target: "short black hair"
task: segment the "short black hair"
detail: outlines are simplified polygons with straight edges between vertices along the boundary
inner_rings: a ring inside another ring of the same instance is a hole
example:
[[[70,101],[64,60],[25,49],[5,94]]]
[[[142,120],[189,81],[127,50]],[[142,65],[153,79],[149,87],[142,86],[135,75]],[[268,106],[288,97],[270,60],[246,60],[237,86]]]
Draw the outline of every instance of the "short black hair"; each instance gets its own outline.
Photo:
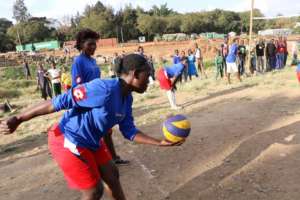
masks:
[[[75,48],[79,51],[81,51],[81,46],[85,41],[89,39],[93,39],[98,40],[100,37],[100,35],[94,31],[90,29],[83,29],[79,31],[76,36],[76,41]]]
[[[129,71],[136,70],[138,73],[150,69],[150,67],[148,61],[142,56],[138,54],[131,54],[127,55],[122,58],[118,58],[116,61],[115,67],[115,71],[119,77],[122,74],[128,74]]]

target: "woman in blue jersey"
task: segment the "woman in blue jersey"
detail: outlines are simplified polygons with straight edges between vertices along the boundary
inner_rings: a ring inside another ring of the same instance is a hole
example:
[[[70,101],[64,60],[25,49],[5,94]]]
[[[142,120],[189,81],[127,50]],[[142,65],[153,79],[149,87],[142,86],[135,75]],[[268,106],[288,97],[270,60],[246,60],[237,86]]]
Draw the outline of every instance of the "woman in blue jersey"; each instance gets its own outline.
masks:
[[[81,53],[74,60],[71,71],[72,77],[72,87],[76,87],[77,85],[89,82],[93,80],[101,77],[101,72],[99,67],[96,63],[96,60],[92,57],[95,52],[97,47],[96,43],[99,38],[99,34],[89,29],[83,29],[77,33],[76,38],[76,42],[75,47]],[[112,138],[112,129],[109,129],[107,135],[106,133],[101,141],[104,151],[108,151],[112,155],[102,160],[100,170],[102,172],[109,171],[113,174],[108,174],[108,177],[106,177],[107,174],[103,175],[102,177],[104,181],[110,180],[110,182],[119,182],[118,170],[115,164],[128,164],[130,161],[123,160],[117,155],[114,146]],[[121,189],[114,189],[113,187],[119,184],[111,184],[108,182],[107,184],[113,195],[123,193],[119,191]]]
[[[80,53],[80,55],[75,58],[72,67],[71,71],[72,75],[72,87],[76,86],[79,84],[85,83],[93,80],[97,78],[101,77],[101,72],[99,67],[96,63],[96,60],[92,57],[94,54],[97,46],[96,42],[99,38],[99,34],[89,29],[83,29],[77,33],[76,38],[76,44],[75,46]],[[108,130],[110,134],[105,135],[104,140],[112,156],[113,160],[115,164],[120,164],[124,165],[129,163],[129,161],[121,159],[116,153],[113,142],[112,137],[112,130]]]
[[[48,142],[50,151],[53,157],[63,172],[66,180],[71,188],[81,191],[83,199],[97,200],[101,198],[103,191],[103,186],[101,178],[104,174],[100,174],[99,167],[104,159],[108,159],[109,155],[103,149],[100,140],[106,134],[109,129],[118,124],[121,132],[126,139],[139,143],[161,146],[169,146],[180,145],[163,140],[156,139],[145,134],[135,127],[132,112],[132,105],[133,101],[132,92],[142,93],[146,91],[149,82],[150,68],[146,59],[139,55],[135,54],[130,54],[119,61],[120,78],[103,80],[99,78],[71,89],[65,93],[45,102],[39,104],[16,116],[0,122],[0,134],[7,134],[13,133],[21,123],[29,120],[38,116],[49,114],[63,110],[67,110],[64,114],[60,122],[52,127],[48,133]],[[124,195],[114,196],[115,199],[125,199]],[[121,186],[119,185],[114,187],[120,187],[120,192],[122,192]]]
[[[185,68],[187,67],[187,59],[186,57],[182,57],[180,62],[171,66],[165,67],[160,68],[157,73],[157,80],[159,81],[160,87],[161,89],[165,90],[171,107],[171,109],[173,109],[177,110],[182,108],[178,106],[177,107],[175,95],[176,85],[177,81],[179,80],[183,73]]]

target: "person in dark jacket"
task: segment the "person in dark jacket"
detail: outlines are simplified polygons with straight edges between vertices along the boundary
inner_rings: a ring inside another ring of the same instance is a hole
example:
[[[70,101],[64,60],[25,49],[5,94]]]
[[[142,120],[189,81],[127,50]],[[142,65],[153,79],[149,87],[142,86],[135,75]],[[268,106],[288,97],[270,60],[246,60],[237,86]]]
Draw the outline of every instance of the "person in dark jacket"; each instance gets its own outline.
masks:
[[[274,41],[274,39],[271,39],[267,45],[266,48],[266,53],[267,65],[267,69],[265,70],[269,71],[274,70],[276,66],[276,47]]]

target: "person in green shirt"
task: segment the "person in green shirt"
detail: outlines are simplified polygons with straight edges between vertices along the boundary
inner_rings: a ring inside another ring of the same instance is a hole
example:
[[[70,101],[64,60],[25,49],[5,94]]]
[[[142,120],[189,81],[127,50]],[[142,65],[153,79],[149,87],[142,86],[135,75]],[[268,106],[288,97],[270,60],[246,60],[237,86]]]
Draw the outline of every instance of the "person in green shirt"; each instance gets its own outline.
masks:
[[[218,50],[216,55],[215,58],[216,75],[216,81],[218,78],[220,74],[221,78],[223,78],[223,58],[221,54],[221,52],[222,51]]]

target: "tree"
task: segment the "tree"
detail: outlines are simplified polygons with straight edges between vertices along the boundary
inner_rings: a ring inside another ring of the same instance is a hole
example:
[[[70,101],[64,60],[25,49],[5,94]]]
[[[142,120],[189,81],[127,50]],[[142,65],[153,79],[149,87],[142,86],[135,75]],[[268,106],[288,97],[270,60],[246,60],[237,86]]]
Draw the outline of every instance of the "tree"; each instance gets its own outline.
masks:
[[[21,22],[12,27],[8,29],[7,33],[10,37],[14,39],[15,43],[18,44],[19,42],[19,38],[20,36],[21,43],[23,44],[43,41],[51,39],[54,39],[56,34],[55,35],[56,30],[53,28],[48,27],[48,21],[46,18],[42,17],[43,18],[34,18],[30,19],[26,22]]]
[[[177,13],[167,7],[167,3],[160,5],[160,7],[155,6],[157,5],[151,6],[153,7],[149,10],[149,14],[151,15],[162,16],[168,16],[172,14],[177,14]]]
[[[249,32],[250,22],[250,11],[247,11],[239,13],[241,20],[242,31],[245,32]],[[258,32],[260,30],[264,29],[266,25],[266,21],[264,20],[253,20],[253,30],[254,32]],[[253,17],[264,17],[264,16],[259,9],[254,9],[253,12]]]
[[[138,26],[137,20],[138,18],[138,14],[136,10],[129,4],[128,6],[127,4],[122,12],[122,21],[121,25],[120,30],[122,30],[123,37],[125,41],[132,39],[137,39],[140,34],[140,32],[137,26]]]
[[[91,10],[88,15],[85,16],[81,18],[79,25],[80,28],[89,28],[99,33],[102,38],[106,38],[111,37],[115,34],[113,21],[114,23],[114,16],[113,9],[110,7],[104,8],[106,9],[101,9],[101,13],[100,10],[95,9],[91,6]]]
[[[152,39],[155,35],[156,34],[162,34],[166,32],[165,30],[166,28],[167,23],[164,17],[145,15],[140,15],[138,18],[138,29],[144,34],[149,38],[147,39]]]
[[[13,40],[7,35],[7,30],[13,25],[12,22],[4,18],[0,18],[0,52],[4,52],[8,51],[13,50],[14,46]]]
[[[26,22],[30,17],[30,13],[28,11],[26,6],[25,5],[24,0],[16,0],[13,6],[13,18],[18,22]]]

